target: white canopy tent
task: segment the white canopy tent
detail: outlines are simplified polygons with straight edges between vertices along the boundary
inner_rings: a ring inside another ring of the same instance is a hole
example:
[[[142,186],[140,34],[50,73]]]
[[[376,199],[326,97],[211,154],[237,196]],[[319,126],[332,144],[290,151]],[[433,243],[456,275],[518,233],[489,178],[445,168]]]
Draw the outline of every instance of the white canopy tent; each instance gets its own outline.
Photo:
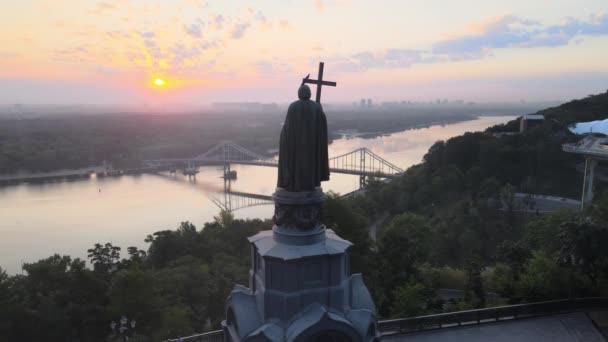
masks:
[[[608,136],[608,119],[604,120],[599,120],[595,121],[578,123],[570,127],[569,130],[573,133],[579,135],[594,133],[600,133]]]

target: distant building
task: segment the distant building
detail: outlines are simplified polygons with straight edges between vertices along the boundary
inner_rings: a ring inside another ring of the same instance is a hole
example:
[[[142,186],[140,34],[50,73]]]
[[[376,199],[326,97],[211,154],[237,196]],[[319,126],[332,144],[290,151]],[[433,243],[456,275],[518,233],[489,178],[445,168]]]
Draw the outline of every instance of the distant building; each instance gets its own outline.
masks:
[[[523,133],[532,128],[540,125],[544,122],[544,118],[545,119],[543,115],[535,114],[529,114],[521,117],[520,122],[520,132]]]

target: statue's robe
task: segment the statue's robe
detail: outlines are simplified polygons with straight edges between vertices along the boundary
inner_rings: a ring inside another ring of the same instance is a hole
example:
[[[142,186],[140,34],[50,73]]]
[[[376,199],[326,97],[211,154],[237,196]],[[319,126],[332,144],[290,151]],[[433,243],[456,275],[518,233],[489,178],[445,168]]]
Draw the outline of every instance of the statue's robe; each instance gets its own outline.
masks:
[[[278,180],[277,186],[290,191],[311,191],[320,186],[320,182],[329,180],[328,149],[328,137],[326,117],[320,104],[300,96],[300,99],[289,106],[286,118],[281,132],[279,157]]]

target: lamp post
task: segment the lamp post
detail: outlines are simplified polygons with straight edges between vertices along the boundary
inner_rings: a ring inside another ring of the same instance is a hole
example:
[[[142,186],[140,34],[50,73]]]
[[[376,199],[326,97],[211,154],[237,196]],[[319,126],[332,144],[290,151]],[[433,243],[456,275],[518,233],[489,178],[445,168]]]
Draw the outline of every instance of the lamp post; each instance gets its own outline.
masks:
[[[130,333],[131,331],[131,335],[132,337],[135,333],[135,329],[136,323],[135,319],[131,319],[130,324],[130,329],[131,327]]]
[[[122,315],[119,321],[120,326],[114,321],[111,322],[110,327],[114,336],[120,335],[122,337],[122,341],[125,342],[129,340],[129,337],[133,337],[135,333],[136,322],[133,318],[129,320],[126,315]]]
[[[126,342],[128,339],[127,333],[128,329],[127,323],[128,321],[127,317],[123,315],[120,320],[120,323],[121,325],[119,329],[120,329],[120,334],[121,332],[123,342]]]

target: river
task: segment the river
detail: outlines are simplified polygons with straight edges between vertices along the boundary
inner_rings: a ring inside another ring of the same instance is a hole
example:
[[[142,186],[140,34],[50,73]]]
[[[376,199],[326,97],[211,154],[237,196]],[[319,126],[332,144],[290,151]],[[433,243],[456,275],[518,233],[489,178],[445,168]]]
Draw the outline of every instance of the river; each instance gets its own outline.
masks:
[[[191,221],[199,228],[218,214],[219,208],[212,200],[222,200],[223,178],[221,169],[216,167],[204,167],[194,181],[180,175],[176,176],[147,174],[132,176],[84,179],[71,181],[15,185],[0,187],[0,266],[10,274],[21,272],[22,263],[36,261],[56,253],[86,259],[87,249],[92,248],[94,244],[110,242],[123,248],[123,254],[128,246],[136,246],[144,250],[148,247],[144,240],[146,236],[156,231],[176,228],[181,221]],[[404,131],[370,139],[356,138],[335,140],[329,147],[329,158],[365,147],[403,169],[420,162],[430,146],[438,140],[443,140],[471,131],[479,131],[493,125],[511,120],[514,116],[491,116],[458,123]],[[274,190],[276,179],[276,168],[234,165],[232,169],[238,172],[238,179],[232,182],[231,190],[266,195],[271,195]],[[339,174],[332,174],[329,182],[323,183],[324,189],[340,193],[347,193],[357,189],[359,180],[358,176]],[[273,209],[272,205],[259,205],[233,211],[236,218],[271,218]]]

